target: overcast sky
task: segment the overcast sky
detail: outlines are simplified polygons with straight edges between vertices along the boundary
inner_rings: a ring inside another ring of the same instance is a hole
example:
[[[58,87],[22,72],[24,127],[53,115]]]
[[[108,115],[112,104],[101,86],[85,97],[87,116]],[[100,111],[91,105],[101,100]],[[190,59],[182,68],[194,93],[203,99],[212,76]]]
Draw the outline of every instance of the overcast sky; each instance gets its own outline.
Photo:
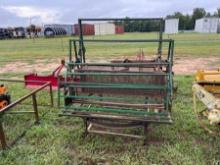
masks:
[[[163,17],[176,11],[180,11],[184,13],[192,13],[193,8],[197,7],[201,7],[206,9],[206,11],[213,12],[220,6],[220,0],[0,0],[0,27],[11,26],[25,26],[31,23],[41,25],[47,23],[66,23],[70,24],[75,23],[78,17],[123,17],[127,16],[132,17]]]

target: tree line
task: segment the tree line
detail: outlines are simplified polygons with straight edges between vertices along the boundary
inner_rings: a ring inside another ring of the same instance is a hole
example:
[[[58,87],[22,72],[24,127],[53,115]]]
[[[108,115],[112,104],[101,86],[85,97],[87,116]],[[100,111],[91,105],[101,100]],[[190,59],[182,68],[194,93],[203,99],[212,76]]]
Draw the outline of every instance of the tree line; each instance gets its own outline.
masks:
[[[179,30],[193,30],[195,25],[195,20],[200,18],[207,17],[220,17],[220,8],[217,9],[214,13],[206,12],[207,11],[203,8],[194,8],[192,14],[184,14],[180,12],[174,12],[173,14],[165,16],[167,17],[165,18],[178,18],[179,20]],[[149,21],[134,21],[129,19],[129,17],[126,17],[126,20],[122,22],[123,21],[117,21],[114,23],[119,24],[123,24],[124,26],[125,32],[144,32],[159,31],[159,23],[160,22],[151,20]]]

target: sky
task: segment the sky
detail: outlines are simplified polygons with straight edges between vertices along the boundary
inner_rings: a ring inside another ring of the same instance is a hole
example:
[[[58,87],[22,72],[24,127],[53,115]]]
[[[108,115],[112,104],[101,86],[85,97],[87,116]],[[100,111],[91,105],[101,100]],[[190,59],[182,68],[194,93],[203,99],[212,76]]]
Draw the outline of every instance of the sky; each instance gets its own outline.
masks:
[[[216,9],[220,7],[220,0],[0,0],[0,27],[15,26],[27,26],[31,24],[35,24],[40,25],[50,23],[60,23],[71,24],[76,23],[78,18],[104,17],[108,17],[112,18],[117,17],[165,17],[166,15],[174,13],[175,11],[179,11],[183,13],[187,13],[191,14],[194,8],[198,7],[205,8],[209,12],[213,13]]]

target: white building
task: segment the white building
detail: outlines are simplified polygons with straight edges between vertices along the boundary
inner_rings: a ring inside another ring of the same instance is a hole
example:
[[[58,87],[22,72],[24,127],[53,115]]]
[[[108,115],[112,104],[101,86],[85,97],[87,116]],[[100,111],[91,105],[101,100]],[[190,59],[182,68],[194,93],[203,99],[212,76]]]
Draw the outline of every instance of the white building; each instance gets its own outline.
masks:
[[[220,19],[216,17],[212,17],[208,18],[205,18],[197,19],[195,23],[195,29],[194,27],[195,32],[204,33],[216,33],[220,32]]]
[[[165,34],[174,34],[178,33],[179,27],[179,19],[173,18],[175,19],[166,19],[165,22]]]
[[[112,23],[96,23],[95,25],[94,23],[95,31],[95,35],[104,35],[111,34],[115,34],[115,25]]]

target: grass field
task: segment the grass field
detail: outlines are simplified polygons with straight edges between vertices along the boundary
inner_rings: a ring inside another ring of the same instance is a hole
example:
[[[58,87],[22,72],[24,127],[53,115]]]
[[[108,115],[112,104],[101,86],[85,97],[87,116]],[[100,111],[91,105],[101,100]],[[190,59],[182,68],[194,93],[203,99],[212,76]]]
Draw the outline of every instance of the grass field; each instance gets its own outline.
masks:
[[[203,130],[197,122],[192,109],[192,94],[191,89],[193,76],[183,76],[179,75],[174,78],[178,84],[178,90],[173,103],[172,116],[175,124],[170,125],[151,125],[148,137],[148,144],[143,146],[141,141],[117,137],[107,136],[90,135],[85,139],[82,138],[83,128],[83,122],[79,119],[62,117],[58,117],[59,109],[47,107],[39,107],[41,117],[41,121],[40,125],[29,126],[34,119],[30,120],[30,116],[15,116],[5,115],[3,120],[6,131],[7,138],[10,142],[25,130],[27,130],[25,136],[18,141],[12,148],[0,154],[0,164],[5,165],[12,165],[16,164],[27,165],[52,164],[50,165],[86,164],[90,165],[97,164],[124,164],[126,165],[169,164],[218,165],[220,162],[220,141],[218,137],[213,137]],[[34,63],[36,59],[43,59],[60,58],[66,56],[68,52],[68,38],[64,38],[25,40],[10,40],[0,41],[0,60],[3,66],[9,62],[22,60]],[[178,57],[186,56],[191,57],[207,57],[220,55],[220,35],[212,34],[180,34],[169,36],[176,40],[175,55]],[[13,99],[14,100],[28,92],[21,84],[8,84],[9,89]],[[131,34],[101,37],[104,38],[143,38],[153,38],[157,35],[153,33],[147,34],[132,33]],[[105,49],[106,45],[90,45],[89,49],[91,57],[96,57],[95,52],[99,49],[105,53],[104,58],[109,58],[112,52]],[[124,45],[114,45],[117,50],[115,56],[117,57],[117,52],[122,52],[127,55],[132,52],[138,51],[136,47]],[[40,104],[48,104],[46,90],[37,97]],[[22,74],[17,75],[8,73],[4,73],[0,77],[22,77]],[[155,45],[149,45],[147,51],[151,54],[155,49]],[[26,106],[20,106],[19,109],[24,109]],[[113,45],[109,45],[110,49]],[[136,132],[140,130],[132,130]],[[140,48],[145,45],[141,45]]]
[[[68,53],[68,42],[70,37],[66,37],[57,38],[47,39],[43,38],[31,39],[9,40],[4,40],[0,41],[0,61],[5,62],[19,60],[28,60],[33,61],[36,59],[43,59],[60,58],[65,57]],[[195,34],[197,33],[181,34],[167,36],[166,34],[163,38],[171,38],[175,40],[175,56],[196,56],[194,57],[210,55],[217,56],[220,54],[220,46],[219,48],[220,40],[220,34]],[[144,43],[142,44],[93,44],[89,44],[87,48],[88,50],[87,55],[88,53],[89,58],[93,58],[97,57],[108,58],[112,56],[116,56],[120,54],[125,55],[132,55],[132,53],[137,52],[140,48],[144,48],[145,51],[151,54],[156,52],[156,44],[150,44],[148,45]],[[128,33],[123,35],[109,35],[104,37],[96,36],[97,37],[91,36],[85,38],[94,39],[118,39],[116,38],[125,39],[152,39],[156,38],[158,34],[154,33]],[[97,54],[97,49],[99,50],[99,54]],[[165,49],[168,45],[164,45]],[[75,37],[71,37],[71,38],[77,38]]]

